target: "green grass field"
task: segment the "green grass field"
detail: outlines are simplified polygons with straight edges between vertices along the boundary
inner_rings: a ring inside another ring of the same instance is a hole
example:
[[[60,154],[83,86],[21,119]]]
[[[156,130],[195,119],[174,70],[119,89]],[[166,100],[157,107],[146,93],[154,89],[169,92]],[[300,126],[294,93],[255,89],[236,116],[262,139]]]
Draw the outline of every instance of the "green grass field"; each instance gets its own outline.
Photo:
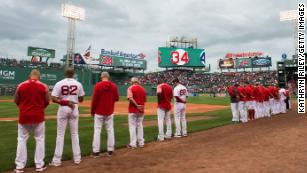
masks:
[[[15,166],[14,161],[16,153],[17,137],[17,122],[0,122],[0,172],[14,169]],[[198,114],[190,114],[194,116],[209,116],[214,118],[207,120],[192,121],[188,123],[188,132],[191,133],[225,125],[231,123],[231,115],[230,110],[226,109],[227,110],[221,110]],[[91,153],[93,132],[93,118],[80,118],[79,125],[80,143],[83,157]],[[129,135],[127,123],[127,116],[115,116],[114,121],[115,136],[117,148],[125,147],[129,140]],[[48,163],[52,158],[55,147],[56,133],[56,120],[46,120],[46,157],[45,161]],[[228,105],[228,98],[200,98],[196,97],[189,99],[189,102],[194,103]],[[2,103],[0,105],[0,116],[7,115],[16,116],[17,107],[12,103]],[[63,155],[63,160],[68,160],[72,159],[72,154],[69,130],[67,130],[66,133],[65,143]],[[157,126],[144,127],[144,135],[146,142],[154,141],[158,131]],[[34,141],[33,136],[29,138],[28,145],[28,162],[27,166],[33,166],[34,164],[33,160],[34,152]],[[101,141],[102,140],[101,150],[106,152],[106,134],[103,130]],[[50,108],[46,109],[47,114],[55,114],[58,105],[50,105]],[[144,120],[156,120],[156,115],[146,116]],[[155,101],[155,98],[149,97],[148,101]],[[125,99],[123,96],[121,99]]]

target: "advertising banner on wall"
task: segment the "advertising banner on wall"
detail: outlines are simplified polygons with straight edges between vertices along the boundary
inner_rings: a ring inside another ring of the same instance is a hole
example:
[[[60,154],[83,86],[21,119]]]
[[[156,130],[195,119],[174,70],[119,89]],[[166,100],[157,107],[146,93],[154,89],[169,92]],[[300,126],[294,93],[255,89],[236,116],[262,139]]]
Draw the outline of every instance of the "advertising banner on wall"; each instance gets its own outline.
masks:
[[[252,67],[252,63],[250,58],[241,58],[239,59],[235,59],[235,68],[250,68]]]
[[[232,59],[220,59],[219,62],[219,66],[221,69],[234,68],[234,60]]]
[[[29,46],[28,48],[28,52],[27,55],[30,56],[46,57],[51,58],[55,58],[55,50],[53,49],[41,48],[37,47],[33,47]]]
[[[115,56],[109,56],[101,55],[100,58],[100,64],[106,66],[118,67],[127,68],[132,68],[145,69],[147,68],[147,64],[146,60],[130,58],[119,57]]]
[[[272,66],[272,62],[271,57],[255,57],[257,58],[253,58],[252,61],[252,66],[253,68],[262,67],[268,67]]]

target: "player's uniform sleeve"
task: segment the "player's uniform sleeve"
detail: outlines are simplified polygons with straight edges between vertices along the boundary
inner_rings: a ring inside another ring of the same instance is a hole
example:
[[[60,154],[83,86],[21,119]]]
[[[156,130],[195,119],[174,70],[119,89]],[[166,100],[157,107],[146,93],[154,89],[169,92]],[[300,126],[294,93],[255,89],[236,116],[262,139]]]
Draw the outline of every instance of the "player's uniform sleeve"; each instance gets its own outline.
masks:
[[[59,83],[56,83],[52,91],[51,96],[56,97],[60,97],[61,93],[61,88]]]
[[[80,90],[79,91],[78,96],[80,97],[85,95],[85,93],[83,87],[81,83],[79,83]]]

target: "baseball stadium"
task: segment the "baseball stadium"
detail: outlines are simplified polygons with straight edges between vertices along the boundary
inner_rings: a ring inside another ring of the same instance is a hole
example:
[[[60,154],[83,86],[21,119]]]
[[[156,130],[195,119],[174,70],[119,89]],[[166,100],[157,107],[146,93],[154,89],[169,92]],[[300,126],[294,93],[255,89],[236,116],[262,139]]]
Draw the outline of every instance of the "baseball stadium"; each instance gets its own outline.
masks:
[[[63,55],[56,48],[34,44],[25,46],[27,50],[22,58],[5,55],[0,56],[0,172],[53,172],[60,173],[71,172],[75,173],[96,172],[127,172],[131,173],[146,172],[185,172],[214,173],[225,172],[244,173],[255,172],[302,173],[307,172],[307,118],[298,113],[298,64],[300,53],[295,47],[295,53],[289,57],[283,53],[281,58],[270,55],[269,52],[249,51],[222,52],[215,61],[209,61],[211,49],[199,46],[203,38],[179,36],[170,38],[165,42],[159,39],[160,45],[153,47],[156,57],[148,57],[143,53],[127,53],[117,46],[112,50],[102,48],[95,50],[89,46],[84,53],[74,47],[79,44],[76,32],[76,22],[83,22],[86,9],[63,1],[61,15],[68,19],[67,50]],[[36,121],[36,115],[25,116],[24,110],[27,104],[30,111],[34,113],[40,98],[40,85],[46,88],[41,95],[49,101],[43,107],[42,120],[38,123],[22,123]],[[63,129],[59,130],[61,118],[64,108],[77,111],[75,125],[68,117]],[[107,81],[116,87],[114,93],[99,86]],[[97,127],[101,132],[99,139],[98,151],[94,150]],[[113,106],[106,106],[111,101],[115,109],[108,115],[99,112]],[[42,122],[44,127],[42,140],[37,137],[37,130]],[[141,88],[145,89],[143,102],[139,103]],[[141,122],[130,120],[133,115],[141,118]],[[62,145],[58,136],[62,133],[64,142]],[[68,80],[77,82],[77,86],[69,84]],[[97,123],[99,117],[103,117],[99,128]],[[170,104],[172,108],[166,108],[162,103]],[[306,54],[304,50],[305,70],[306,74]],[[86,21],[77,28],[86,27]],[[152,58],[156,62],[154,67],[150,62]],[[177,86],[183,87],[177,95]],[[65,85],[60,86],[60,82],[67,80]],[[97,57],[92,54],[96,51],[100,52]],[[167,93],[167,87],[171,88],[169,97]],[[75,97],[76,101],[66,99]],[[113,95],[118,98],[113,102]],[[112,123],[107,119],[112,116]],[[143,134],[140,138],[140,127]],[[75,149],[79,146],[79,154]],[[30,128],[26,133],[24,129]],[[74,94],[77,89],[79,94]],[[114,139],[114,144],[109,143]],[[138,90],[132,88],[138,86]],[[71,86],[76,87],[73,91]],[[133,143],[132,138],[137,142]]]

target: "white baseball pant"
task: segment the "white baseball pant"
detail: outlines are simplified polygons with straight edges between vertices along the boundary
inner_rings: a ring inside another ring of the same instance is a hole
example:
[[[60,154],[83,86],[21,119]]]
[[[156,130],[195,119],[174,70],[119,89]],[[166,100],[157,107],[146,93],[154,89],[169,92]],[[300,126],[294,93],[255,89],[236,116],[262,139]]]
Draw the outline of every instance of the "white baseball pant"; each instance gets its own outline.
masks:
[[[129,113],[128,116],[129,127],[130,139],[130,143],[129,145],[133,147],[136,147],[138,142],[139,147],[144,145],[144,140],[143,123],[144,115],[141,113]]]
[[[55,163],[60,164],[61,162],[63,152],[64,142],[65,132],[67,124],[68,123],[70,128],[71,138],[72,144],[73,158],[75,162],[77,162],[81,160],[81,154],[79,142],[78,125],[79,113],[77,105],[75,105],[77,106],[73,109],[67,106],[60,106],[58,110],[57,117],[57,131],[56,146],[53,159],[52,162]]]
[[[42,122],[38,124],[28,124],[30,125],[22,124],[18,124],[18,140],[16,156],[15,162],[16,166],[16,169],[21,169],[25,168],[27,160],[27,142],[30,135],[30,132],[33,128],[34,133],[34,137],[36,142],[35,156],[34,161],[37,168],[44,166],[45,150],[45,122]]]
[[[171,122],[170,114],[170,110],[166,110],[159,108],[157,109],[158,121],[158,130],[159,128],[158,140],[159,140],[163,141],[165,137],[166,138],[171,138],[172,133]],[[165,119],[166,128],[166,132],[164,135],[164,121]]]
[[[271,115],[276,115],[276,111],[275,100],[274,98],[270,98],[269,103],[270,101],[270,107]]]
[[[231,103],[230,106],[231,106],[232,116],[233,117],[232,120],[234,122],[239,122],[239,116],[238,107],[238,103]]]
[[[247,113],[246,106],[244,101],[239,101],[238,105],[239,109],[240,116],[240,120],[244,123],[248,121],[247,118]]]
[[[269,101],[265,101],[263,102],[264,108],[264,116],[266,117],[270,117],[271,116],[270,111],[270,102]]]
[[[107,151],[114,151],[115,139],[114,135],[113,120],[113,115],[107,116],[95,114],[94,121],[94,134],[92,148],[93,146],[93,152],[100,152],[100,140],[101,130],[103,126],[104,123],[107,133]]]
[[[187,130],[186,113],[186,104],[182,103],[175,103],[174,106],[174,117],[176,129],[175,135],[178,136],[184,135],[183,136],[187,135]]]
[[[285,99],[280,98],[279,102],[280,110],[281,113],[286,113],[286,109],[287,111],[286,106]]]

